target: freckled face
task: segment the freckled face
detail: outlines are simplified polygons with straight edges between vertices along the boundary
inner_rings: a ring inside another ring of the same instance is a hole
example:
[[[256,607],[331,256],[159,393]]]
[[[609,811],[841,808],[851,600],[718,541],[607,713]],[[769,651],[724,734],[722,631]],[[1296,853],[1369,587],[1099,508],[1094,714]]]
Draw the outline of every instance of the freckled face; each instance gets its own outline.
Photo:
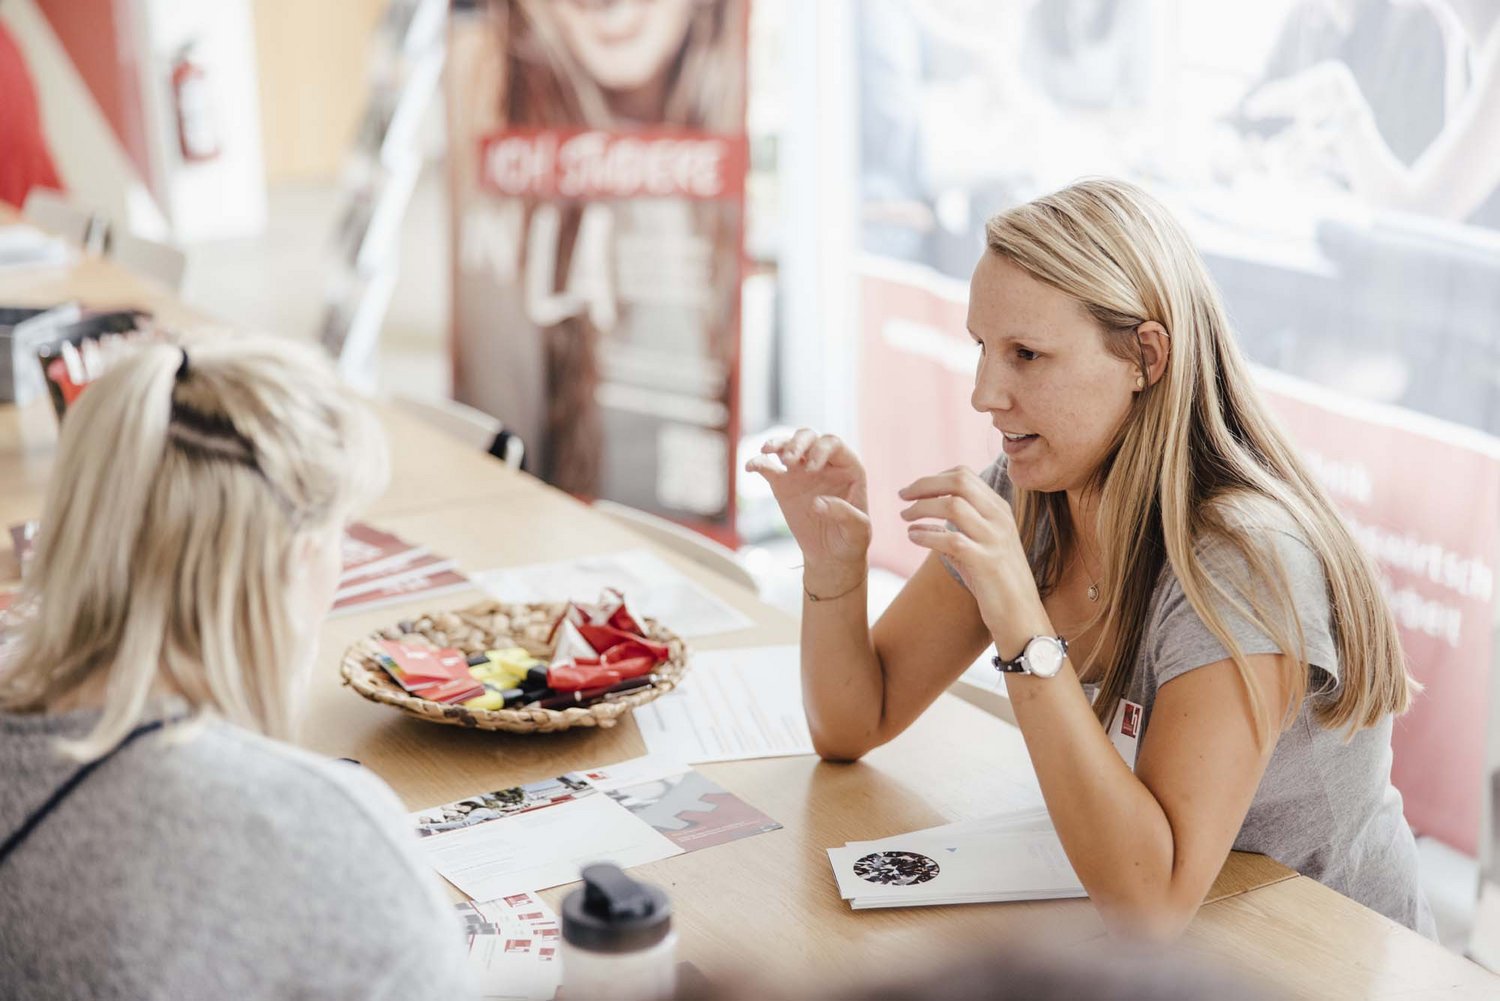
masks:
[[[1096,469],[1130,409],[1138,366],[1107,351],[1101,326],[1078,301],[1036,279],[1008,259],[989,251],[983,254],[971,279],[968,326],[980,352],[971,402],[975,410],[989,415],[995,428],[1007,433],[1004,445],[1012,481],[1023,489],[1050,492],[1081,489]]]

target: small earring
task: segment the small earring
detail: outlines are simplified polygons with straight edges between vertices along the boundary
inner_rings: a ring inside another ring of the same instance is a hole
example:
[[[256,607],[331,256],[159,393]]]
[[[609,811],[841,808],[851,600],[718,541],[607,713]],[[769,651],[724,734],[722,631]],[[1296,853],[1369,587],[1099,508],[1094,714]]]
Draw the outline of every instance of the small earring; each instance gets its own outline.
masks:
[[[1143,375],[1138,374],[1138,375],[1135,381],[1135,390],[1143,390],[1145,387],[1145,380]]]

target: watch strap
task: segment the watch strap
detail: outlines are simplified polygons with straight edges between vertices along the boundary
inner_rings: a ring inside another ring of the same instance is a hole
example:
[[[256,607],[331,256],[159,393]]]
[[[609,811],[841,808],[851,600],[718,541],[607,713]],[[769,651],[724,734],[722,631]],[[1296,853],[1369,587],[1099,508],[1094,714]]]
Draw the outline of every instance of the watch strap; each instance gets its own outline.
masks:
[[[1030,673],[1025,666],[1025,655],[1031,644],[1029,639],[1020,653],[1013,659],[1007,660],[997,653],[991,660],[992,666],[1001,673]],[[1043,638],[1055,640],[1060,646],[1065,656],[1069,645],[1063,636],[1052,636],[1044,637],[1040,636],[1032,636],[1032,640]]]

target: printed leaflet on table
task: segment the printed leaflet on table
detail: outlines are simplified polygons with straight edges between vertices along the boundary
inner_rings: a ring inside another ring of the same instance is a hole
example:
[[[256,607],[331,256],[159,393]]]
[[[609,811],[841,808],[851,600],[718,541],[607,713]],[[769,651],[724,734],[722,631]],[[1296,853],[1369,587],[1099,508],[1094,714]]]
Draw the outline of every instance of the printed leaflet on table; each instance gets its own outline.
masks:
[[[472,797],[411,815],[421,837],[420,846],[438,872],[460,891],[477,900],[490,900],[576,881],[582,865],[607,860],[625,868],[777,829],[781,825],[680,763],[647,758]]]
[[[983,791],[983,816],[876,840],[851,842],[828,852],[841,895],[855,909],[1077,897],[1085,895],[1055,833],[1022,734],[1009,724],[997,732],[985,752],[994,762]]]
[[[347,528],[341,543],[343,566],[331,614],[335,616],[379,607],[420,597],[431,597],[472,586],[471,581],[457,569],[457,561],[430,553],[426,548],[409,543],[393,534],[364,523],[354,523]]]

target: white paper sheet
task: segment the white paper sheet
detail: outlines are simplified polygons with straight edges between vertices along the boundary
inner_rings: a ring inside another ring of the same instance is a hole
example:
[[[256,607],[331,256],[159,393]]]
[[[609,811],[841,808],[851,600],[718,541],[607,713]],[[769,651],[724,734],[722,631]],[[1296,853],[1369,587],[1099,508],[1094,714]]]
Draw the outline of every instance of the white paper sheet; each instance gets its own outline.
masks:
[[[652,754],[593,769],[579,773],[598,791],[608,793],[624,787],[678,776],[689,769],[689,763],[676,758]]]
[[[828,851],[841,894],[855,909],[1073,897],[1086,895],[1051,826],[1038,830],[1017,830],[945,837],[940,835],[903,835],[875,842],[851,844]]]
[[[1037,795],[1038,806],[1019,809],[1013,813],[1004,813],[911,832],[899,838],[937,840],[962,838],[996,834],[1052,830],[1052,824],[1038,788]],[[847,842],[847,847],[877,846],[894,839],[869,840]]]
[[[656,619],[682,637],[696,637],[747,629],[754,625],[753,620],[700,587],[650,551],[639,549],[568,561],[498,569],[474,575],[474,582],[499,600],[518,602],[567,601],[594,602],[605,587],[621,590],[633,612]]]
[[[633,711],[634,717],[649,751],[653,756],[699,763],[815,753],[804,713],[800,680],[800,652],[795,644],[698,652],[693,654],[690,671],[675,691]]]
[[[492,900],[523,892],[547,888],[579,880],[581,866],[596,862],[612,862],[624,868],[681,854],[683,850],[606,795],[593,794],[574,800],[423,838],[419,843],[430,864],[460,891],[477,900]]]

